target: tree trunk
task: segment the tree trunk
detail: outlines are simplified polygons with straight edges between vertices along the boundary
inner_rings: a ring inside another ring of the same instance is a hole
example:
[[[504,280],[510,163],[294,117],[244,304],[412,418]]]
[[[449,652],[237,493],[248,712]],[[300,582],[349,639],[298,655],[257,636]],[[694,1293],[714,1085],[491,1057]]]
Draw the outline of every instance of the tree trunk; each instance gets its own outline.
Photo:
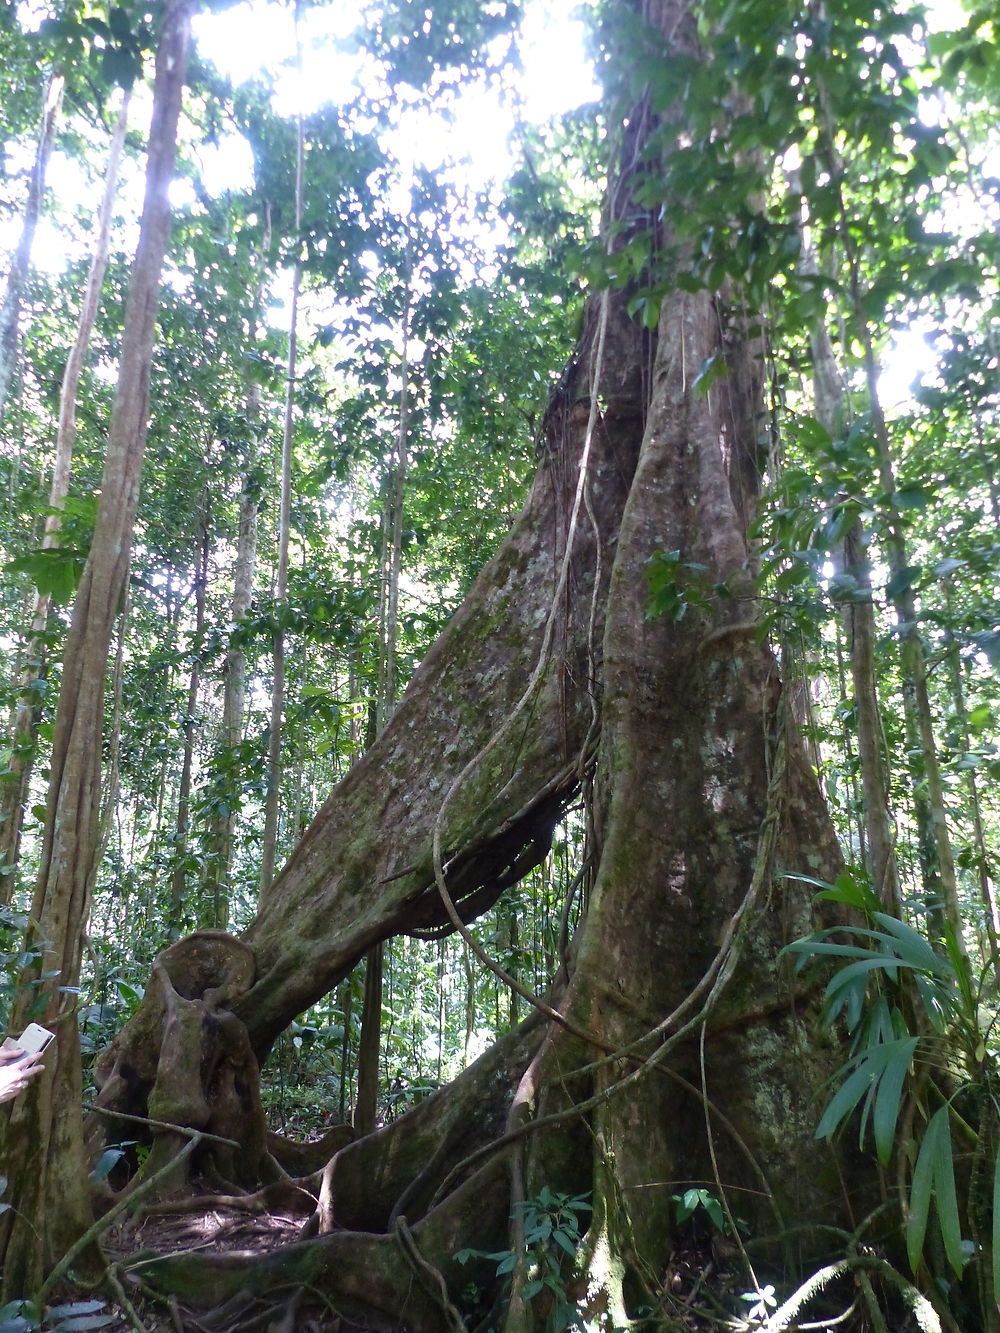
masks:
[[[362,1019],[357,1068],[358,1085],[353,1122],[358,1135],[370,1134],[376,1129],[379,1083],[379,1065],[381,1038],[381,1016],[383,989],[383,958],[384,944],[380,941],[366,955],[365,979],[362,1010]]]
[[[173,168],[176,134],[187,55],[189,16],[186,0],[166,8],[159,45],[140,237],[127,300],[118,385],[114,401],[94,538],[75,602],[64,657],[61,692],[56,715],[50,782],[39,874],[32,905],[33,928],[28,944],[39,955],[23,979],[12,1027],[24,1026],[28,1009],[57,1034],[48,1049],[44,1072],[18,1101],[4,1129],[3,1156],[16,1166],[7,1195],[11,1208],[2,1217],[3,1290],[13,1297],[36,1292],[43,1274],[83,1230],[89,1213],[80,1108],[82,1088],[75,996],[99,829],[105,678],[113,625],[124,589],[146,436],[149,379],[160,275],[171,220],[167,192]]]
[[[268,780],[265,809],[260,882],[260,903],[266,902],[272,886],[276,857],[281,790],[281,746],[285,677],[285,652],[284,629],[279,619],[284,613],[287,593],[291,492],[291,464],[294,420],[298,303],[302,269],[300,232],[302,223],[304,176],[304,126],[301,112],[298,117],[294,216],[295,232],[295,259],[293,264],[286,394],[281,469],[281,491],[278,533],[278,564],[274,611],[279,618],[274,634],[272,690],[268,754]],[[297,49],[301,58],[298,33],[298,6],[295,11]]]
[[[850,303],[860,332],[870,416],[876,448],[878,480],[885,499],[885,552],[890,575],[888,595],[897,619],[905,720],[925,891],[932,922],[947,923],[962,956],[966,951],[952,845],[950,837],[927,681],[926,659],[901,514],[893,498],[896,492],[895,467],[889,434],[878,391],[878,370],[872,331],[862,290],[857,248],[843,196],[842,169],[836,143],[836,132],[826,109],[826,100],[820,83],[820,101],[824,117],[822,132],[824,149],[829,162],[841,221],[841,241],[848,271]]]
[[[8,275],[3,302],[0,306],[0,421],[2,421],[17,362],[18,327],[25,286],[30,268],[30,257],[45,190],[45,179],[65,84],[63,76],[54,74],[49,77],[44,99],[37,151],[30,180],[21,236]]]
[[[201,499],[201,536],[194,590],[196,609],[186,711],[183,727],[184,743],[177,806],[174,840],[174,865],[171,877],[169,924],[171,938],[179,936],[185,908],[187,877],[187,857],[196,719],[201,673],[201,638],[204,626],[209,556],[209,528],[211,509],[211,499],[206,486]]]
[[[875,667],[875,622],[867,548],[860,519],[856,518],[851,524],[843,542],[843,570],[854,578],[855,586],[842,611],[849,646],[861,774],[866,863],[873,888],[891,915],[900,915],[900,885],[889,806],[887,779],[882,747],[882,732]],[[809,331],[814,376],[816,418],[833,440],[844,434],[850,424],[842,381],[826,327],[819,323]],[[801,266],[804,273],[815,274],[817,267],[808,251]]]
[[[237,750],[242,738],[246,685],[246,655],[242,647],[230,641],[223,667],[223,696],[222,719],[216,761],[218,792],[212,805],[206,832],[206,855],[202,897],[211,927],[225,929],[229,923],[231,900],[230,880],[240,790]],[[237,626],[247,617],[252,601],[256,561],[259,484],[256,472],[258,438],[262,397],[259,384],[251,383],[246,390],[246,416],[249,437],[248,456],[242,478],[238,504],[238,525],[231,621]],[[262,268],[270,249],[271,230],[269,206],[265,203],[265,218],[259,258]],[[264,281],[262,275],[256,289],[250,339],[252,343]]]
[[[1000,988],[1000,944],[998,940],[998,915],[993,864],[987,844],[975,768],[967,768],[965,777],[972,819],[975,854],[975,866],[983,912],[983,923],[987,944],[981,951],[984,960],[989,957],[993,973],[994,985]],[[972,750],[972,746],[963,680],[963,669],[959,649],[949,628],[945,633],[954,712],[966,754]],[[946,591],[945,603],[950,613],[950,600]]]
[[[382,687],[376,706],[380,732],[395,708],[397,689],[398,606],[407,459],[409,353],[410,283],[408,243],[406,265],[406,289],[402,322],[401,379],[396,459],[391,505],[392,522],[391,551],[387,578],[385,630],[383,643],[384,669],[381,673]],[[381,1037],[384,949],[381,941],[367,953],[358,1066],[358,1092],[355,1113],[355,1127],[361,1135],[372,1132],[376,1125]]]

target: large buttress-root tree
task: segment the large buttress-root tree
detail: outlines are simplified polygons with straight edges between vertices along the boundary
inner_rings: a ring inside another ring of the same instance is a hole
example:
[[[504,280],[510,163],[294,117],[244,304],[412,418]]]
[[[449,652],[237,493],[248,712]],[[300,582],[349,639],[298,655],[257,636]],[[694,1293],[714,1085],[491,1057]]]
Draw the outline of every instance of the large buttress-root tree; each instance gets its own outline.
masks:
[[[101,1107],[241,1140],[244,1150],[216,1160],[248,1184],[269,1166],[254,1063],[298,1012],[332,988],[373,944],[396,933],[451,929],[446,896],[469,921],[544,856],[557,814],[582,787],[590,811],[583,916],[544,1007],[410,1115],[337,1151],[325,1168],[314,1237],[260,1259],[192,1255],[143,1264],[145,1279],[204,1303],[246,1299],[298,1283],[321,1289],[345,1315],[427,1332],[456,1326],[455,1294],[469,1278],[453,1259],[458,1249],[519,1249],[519,1200],[550,1190],[592,1193],[593,1218],[568,1283],[619,1323],[655,1298],[672,1242],[671,1195],[689,1183],[710,1184],[774,1234],[792,1219],[830,1218],[834,1187],[813,1143],[809,1098],[826,1069],[803,1024],[809,997],[797,996],[777,957],[782,943],[810,927],[809,896],[781,871],[834,874],[839,854],[817,787],[785,718],[778,667],[762,641],[745,530],[756,492],[759,393],[754,347],[720,297],[676,291],[663,300],[657,336],[649,340],[628,320],[620,293],[591,300],[580,345],[551,403],[539,472],[522,515],[415,676],[383,735],[331,796],[274,884],[241,942],[211,932],[177,944],[159,958],[143,1007],[100,1062]],[[634,130],[650,121],[637,114],[608,211],[613,245],[625,234],[633,173],[650,169]],[[524,1264],[503,1293],[486,1264],[478,1276],[503,1304],[506,1333],[534,1328],[539,1304],[526,1299]],[[649,569],[670,568],[688,612],[681,618],[649,616]],[[694,51],[693,25],[682,3],[652,5],[659,30]],[[704,395],[694,387],[698,368],[715,357],[729,372]],[[159,1169],[183,1140],[161,1132],[146,1168]]]

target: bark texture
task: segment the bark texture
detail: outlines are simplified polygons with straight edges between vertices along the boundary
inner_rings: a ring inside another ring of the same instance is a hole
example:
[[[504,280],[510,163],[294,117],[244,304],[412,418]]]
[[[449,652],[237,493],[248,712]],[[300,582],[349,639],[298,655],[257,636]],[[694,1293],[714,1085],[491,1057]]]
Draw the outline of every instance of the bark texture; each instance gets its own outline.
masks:
[[[396,934],[447,927],[447,918],[432,876],[432,834],[444,795],[456,776],[500,730],[537,664],[563,553],[570,500],[589,415],[588,351],[597,326],[593,310],[590,330],[552,405],[547,447],[524,512],[412,679],[386,728],[328,799],[290,857],[244,938],[256,960],[256,983],[234,1006],[260,1059],[292,1017],[333,988],[376,942]],[[603,381],[608,407],[593,442],[589,471],[592,524],[583,522],[576,533],[566,595],[555,616],[557,633],[531,706],[451,802],[443,831],[449,888],[466,920],[480,913],[544,857],[561,807],[578,788],[581,764],[592,723],[593,673],[588,644],[599,653],[612,549],[638,456],[643,416],[644,335],[626,319],[623,296],[608,302],[614,338]],[[114,1102],[128,1087],[132,1110],[145,1103],[154,1056],[145,1022],[132,1022],[101,1060],[99,1076],[116,1090],[100,1096]]]

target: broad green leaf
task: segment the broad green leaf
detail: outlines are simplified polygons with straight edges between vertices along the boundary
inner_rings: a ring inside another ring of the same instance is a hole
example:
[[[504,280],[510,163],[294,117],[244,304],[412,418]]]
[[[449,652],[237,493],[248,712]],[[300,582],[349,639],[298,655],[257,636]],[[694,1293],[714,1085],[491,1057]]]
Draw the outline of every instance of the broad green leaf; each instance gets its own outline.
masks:
[[[929,502],[930,494],[926,487],[915,485],[908,485],[900,488],[891,495],[892,502],[897,509],[925,509]]]
[[[119,1148],[109,1148],[102,1153],[90,1174],[91,1183],[99,1183],[105,1180],[124,1155]]]
[[[848,871],[844,871],[839,874],[833,886],[823,885],[823,891],[816,896],[821,900],[839,902],[853,907],[869,916],[878,911],[881,905],[878,896],[864,880],[857,878]]]
[[[106,1311],[106,1301],[98,1299],[75,1301],[49,1308],[46,1313],[48,1319],[63,1319],[69,1317],[76,1317]]]
[[[712,1196],[708,1196],[704,1202],[705,1210],[717,1229],[721,1232],[725,1230],[725,1220],[722,1208],[719,1200]]]
[[[6,566],[8,572],[26,573],[41,594],[50,596],[57,605],[66,604],[74,594],[85,563],[86,553],[73,548],[53,547],[34,551],[10,561]]]
[[[891,577],[886,586],[886,596],[889,601],[893,602],[904,594],[913,584],[922,572],[922,565],[909,565]]]
[[[558,1229],[552,1233],[552,1240],[571,1256],[575,1256],[576,1248],[570,1238],[562,1230]]]
[[[867,956],[850,963],[838,971],[828,984],[826,993],[831,997],[841,990],[853,986],[854,982],[865,975],[874,971],[884,971],[895,981],[900,961],[891,955],[873,955],[870,950]]]

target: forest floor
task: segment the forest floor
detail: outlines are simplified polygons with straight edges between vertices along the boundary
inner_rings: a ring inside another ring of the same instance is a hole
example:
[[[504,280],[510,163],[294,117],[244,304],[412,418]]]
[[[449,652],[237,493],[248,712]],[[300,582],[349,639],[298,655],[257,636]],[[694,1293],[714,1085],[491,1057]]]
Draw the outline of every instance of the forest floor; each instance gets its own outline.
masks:
[[[102,1242],[108,1262],[127,1270],[124,1283],[148,1333],[298,1333],[356,1333],[357,1326],[350,1324],[334,1311],[324,1308],[317,1295],[311,1307],[291,1292],[284,1305],[272,1302],[230,1311],[222,1309],[206,1314],[187,1309],[175,1300],[165,1303],[142,1291],[142,1255],[155,1256],[200,1252],[246,1255],[269,1252],[298,1239],[311,1210],[305,1205],[302,1210],[251,1211],[239,1203],[225,1204],[211,1197],[204,1205],[195,1197],[180,1212],[155,1211],[111,1231]]]
[[[104,1239],[104,1251],[111,1265],[117,1265],[146,1333],[404,1333],[393,1325],[350,1322],[325,1302],[320,1292],[299,1289],[265,1302],[235,1302],[207,1313],[188,1309],[174,1299],[167,1303],[142,1289],[142,1257],[195,1252],[222,1253],[244,1256],[268,1252],[299,1239],[309,1210],[250,1213],[247,1208],[214,1200],[204,1207],[193,1197],[183,1211],[155,1212],[112,1231]],[[683,1244],[674,1251],[664,1285],[663,1313],[674,1332],[706,1333],[723,1325],[725,1309],[739,1308],[740,1281],[730,1255],[708,1242]],[[134,1327],[123,1315],[121,1329]],[[472,1322],[470,1331],[484,1327],[481,1321]],[[728,1327],[739,1328],[738,1318]]]

